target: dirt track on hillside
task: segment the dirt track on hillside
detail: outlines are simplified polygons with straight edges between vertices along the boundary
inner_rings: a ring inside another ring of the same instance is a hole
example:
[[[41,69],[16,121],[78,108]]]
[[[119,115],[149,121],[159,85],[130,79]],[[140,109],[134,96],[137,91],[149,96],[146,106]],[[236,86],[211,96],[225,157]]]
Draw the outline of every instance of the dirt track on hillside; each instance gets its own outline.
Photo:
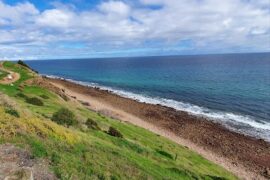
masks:
[[[0,80],[0,84],[11,84],[15,82],[20,79],[20,74],[6,69],[3,67],[3,63],[0,63],[0,70],[4,71],[9,73],[7,76]],[[10,74],[11,78],[8,77]]]

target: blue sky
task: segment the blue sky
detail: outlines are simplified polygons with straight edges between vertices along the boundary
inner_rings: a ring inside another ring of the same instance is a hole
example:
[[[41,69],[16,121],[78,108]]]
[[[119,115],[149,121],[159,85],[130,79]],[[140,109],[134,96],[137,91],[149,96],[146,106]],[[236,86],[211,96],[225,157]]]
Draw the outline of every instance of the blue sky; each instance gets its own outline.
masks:
[[[63,0],[59,1],[39,0],[26,1],[12,0],[0,0],[0,59],[42,59],[75,58],[134,56],[192,54],[221,53],[258,52],[270,52],[270,0],[226,0],[222,1],[216,0]]]

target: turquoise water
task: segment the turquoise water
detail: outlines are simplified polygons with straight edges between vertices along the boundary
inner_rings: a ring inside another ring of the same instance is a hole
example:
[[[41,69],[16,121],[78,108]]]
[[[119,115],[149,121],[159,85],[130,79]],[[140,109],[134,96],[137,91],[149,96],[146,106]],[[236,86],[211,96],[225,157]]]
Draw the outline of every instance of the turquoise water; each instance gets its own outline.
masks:
[[[179,110],[183,110],[195,115],[207,117],[211,120],[219,122],[232,129],[237,131],[268,140],[270,140],[270,53],[258,53],[256,54],[205,55],[190,56],[150,57],[128,58],[87,59],[32,61],[28,61],[28,64],[42,74],[54,76],[72,80],[85,85],[98,86],[123,96],[132,98],[149,103],[162,104]]]

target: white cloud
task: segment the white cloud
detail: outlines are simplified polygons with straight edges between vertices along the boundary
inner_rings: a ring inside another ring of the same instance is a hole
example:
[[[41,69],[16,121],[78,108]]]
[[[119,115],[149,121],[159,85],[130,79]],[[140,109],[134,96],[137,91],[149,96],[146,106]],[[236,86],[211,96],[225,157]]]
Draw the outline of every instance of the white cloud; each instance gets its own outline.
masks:
[[[21,51],[16,51],[17,55],[35,57],[40,55],[40,52],[50,53],[50,46],[54,44],[54,56],[67,53],[61,46],[61,44],[83,43],[84,49],[76,48],[73,52],[75,56],[83,52],[94,52],[106,50],[114,51],[121,51],[125,49],[141,49],[146,47],[156,49],[178,49],[180,54],[182,49],[186,49],[186,47],[178,47],[179,42],[187,40],[192,41],[191,50],[214,52],[219,49],[231,50],[233,47],[237,47],[239,51],[247,49],[257,51],[270,51],[270,21],[269,0],[254,1],[230,0],[223,1],[209,0],[197,1],[199,0],[140,0],[135,3],[131,0],[119,1],[115,1],[111,0],[102,2],[92,9],[84,10],[80,10],[71,5],[58,4],[52,9],[47,9],[41,12],[33,4],[26,2],[11,6],[4,3],[0,0],[0,57],[5,57],[8,51],[14,51],[14,48]],[[27,50],[30,45],[31,51]]]
[[[141,3],[145,5],[163,5],[169,2],[170,3],[169,1],[171,0],[168,0],[167,2],[163,0],[140,0]]]
[[[37,24],[41,26],[50,27],[66,28],[70,26],[76,18],[74,16],[73,12],[56,9],[50,9],[52,10],[47,10],[42,13],[36,20]]]
[[[34,5],[33,5],[28,2],[24,3],[20,3],[14,6],[7,5],[0,1],[0,22],[2,22],[2,26],[5,22],[5,24],[18,25],[24,23],[25,21],[28,22],[34,19],[31,19],[40,12],[36,9]]]
[[[99,9],[103,12],[110,15],[118,15],[122,17],[127,17],[129,15],[130,11],[130,9],[128,5],[123,2],[119,1],[110,1],[108,2],[104,2],[99,5]]]

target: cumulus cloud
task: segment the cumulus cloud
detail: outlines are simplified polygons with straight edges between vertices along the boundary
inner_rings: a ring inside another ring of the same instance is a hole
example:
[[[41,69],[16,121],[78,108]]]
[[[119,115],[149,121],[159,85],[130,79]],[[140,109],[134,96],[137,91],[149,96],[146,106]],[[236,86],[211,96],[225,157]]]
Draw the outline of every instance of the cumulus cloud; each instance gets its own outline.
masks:
[[[36,23],[41,26],[48,27],[66,28],[67,28],[71,25],[74,20],[76,20],[73,13],[69,11],[67,11],[56,9],[50,9],[52,10],[47,10],[40,14],[40,16],[36,19]]]
[[[130,7],[123,2],[119,1],[108,1],[110,2],[105,2],[100,4],[99,7],[100,10],[105,13],[111,15],[118,15],[123,17],[127,17],[128,16],[130,11]]]
[[[102,1],[90,9],[82,9],[76,8],[76,5],[64,4],[54,4],[51,9],[40,10],[33,4],[25,1],[14,5],[9,5],[0,0],[0,58],[6,57],[15,58],[19,57],[26,58],[37,58],[75,56],[102,56],[102,54],[107,56],[118,54],[119,55],[128,55],[132,52],[137,52],[133,55],[145,55],[163,52],[164,54],[177,53],[175,54],[188,53],[211,53],[228,52],[251,51],[270,51],[270,21],[269,0],[264,0],[257,1],[229,0],[224,1],[208,0],[199,1],[197,0],[141,0],[135,1],[127,0],[123,1],[117,0]]]
[[[17,5],[13,6],[12,6],[5,4],[1,1],[0,2],[0,22],[2,22],[2,26],[5,25],[20,25],[24,23],[25,21],[29,22],[34,19],[32,18],[40,12],[35,8],[35,6],[34,5],[28,2],[24,3],[18,3]]]

